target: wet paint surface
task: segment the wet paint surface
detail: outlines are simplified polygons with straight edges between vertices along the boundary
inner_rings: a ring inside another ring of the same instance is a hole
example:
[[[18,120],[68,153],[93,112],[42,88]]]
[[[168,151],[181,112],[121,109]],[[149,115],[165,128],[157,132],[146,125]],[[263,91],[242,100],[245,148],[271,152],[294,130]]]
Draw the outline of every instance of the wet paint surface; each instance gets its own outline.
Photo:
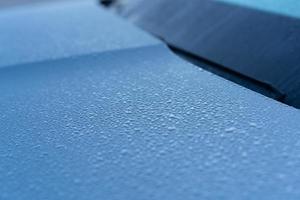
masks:
[[[298,52],[300,51],[300,19],[289,17],[275,13],[267,12],[257,9],[249,9],[249,7],[217,1],[205,0],[200,1],[196,0],[191,0],[187,2],[183,0],[152,0],[129,4],[127,8],[123,10],[123,15],[127,17],[139,26],[159,37],[164,39],[168,44],[179,49],[194,55],[199,58],[208,60],[227,69],[264,84],[268,85],[279,93],[278,98],[287,104],[300,109],[300,57]],[[222,77],[226,77],[225,73]]]
[[[90,54],[9,67],[0,68],[0,136],[0,199],[152,199],[243,199],[251,197],[258,199],[299,199],[300,163],[300,116],[299,111],[257,94],[200,69],[181,60],[173,55],[162,43],[147,43],[146,45],[133,48],[128,44],[128,48],[118,49]],[[119,40],[113,35],[106,35],[112,40]],[[143,34],[137,30],[133,35]]]
[[[3,10],[0,14],[0,24],[1,28],[0,39],[0,67],[47,60],[53,60],[66,57],[80,55],[126,48],[131,48],[158,43],[155,39],[139,31],[134,26],[117,19],[101,8],[94,1],[90,0],[88,1],[70,1],[40,5],[26,6],[10,10]],[[127,30],[125,34],[118,30]]]

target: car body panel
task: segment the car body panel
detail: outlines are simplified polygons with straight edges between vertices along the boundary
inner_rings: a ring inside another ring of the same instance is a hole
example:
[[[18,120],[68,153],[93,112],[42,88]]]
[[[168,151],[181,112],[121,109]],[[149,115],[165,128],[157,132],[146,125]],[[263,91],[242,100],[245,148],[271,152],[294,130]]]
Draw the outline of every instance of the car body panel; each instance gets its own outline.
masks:
[[[35,5],[4,10],[0,14],[0,25],[2,29],[0,40],[0,67],[4,66],[15,65],[22,63],[34,62],[92,53],[97,52],[109,51],[111,50],[136,47],[158,43],[158,41],[144,33],[135,30],[134,26],[119,19],[115,19],[111,14],[104,10],[101,11],[98,5],[93,1],[63,1],[55,3],[45,3],[42,5]],[[120,30],[126,30],[128,34],[118,31]]]
[[[54,57],[41,55],[28,60],[18,55],[57,50],[44,40],[44,30],[36,29],[34,41],[42,41],[44,46],[23,49],[30,52],[22,52],[16,43],[14,33],[5,32],[7,43],[11,42],[16,48],[16,55],[6,55],[0,69],[0,134],[0,199],[24,199],[160,199],[298,199],[300,187],[300,114],[298,110],[251,91],[199,68],[182,60],[176,56],[162,43],[101,9],[97,8],[102,18],[100,23],[94,22],[93,27],[106,27],[110,23],[109,31],[94,28],[95,34],[102,35],[97,42],[97,49],[91,51],[89,46],[80,47],[80,51],[53,52]],[[58,8],[51,7],[48,14],[40,14],[42,18],[55,18],[54,14]],[[20,21],[24,27],[30,23],[13,16],[12,25]],[[82,19],[89,20],[90,13],[85,12],[80,14]],[[33,32],[29,25],[23,32],[24,36]],[[89,40],[90,34],[83,34],[80,38],[84,41]],[[72,31],[77,24],[66,24]],[[115,46],[107,48],[110,41],[114,41]]]
[[[241,6],[241,3],[235,4],[224,1],[200,0],[190,0],[187,2],[184,0],[139,0],[141,1],[130,3],[123,8],[123,14],[144,29],[161,38],[171,46],[191,54],[195,57],[207,60],[227,70],[266,85],[277,93],[276,98],[289,105],[300,108],[300,35],[300,19],[285,15],[278,14],[278,12],[270,12],[259,9],[253,9],[254,5],[260,8],[262,5],[269,5],[264,0],[265,4],[253,1],[251,8],[245,1],[246,6]],[[297,7],[298,3],[290,5],[283,0],[282,5],[289,5],[284,7],[285,9],[293,6]],[[273,7],[264,6],[269,10]]]
[[[296,18],[300,18],[300,11],[299,13],[300,6],[300,2],[297,0],[286,0],[282,1],[266,0],[215,0],[218,1],[228,3],[236,4],[237,5],[246,6],[254,9],[258,9],[263,11],[267,11],[272,13],[276,13],[278,14]]]

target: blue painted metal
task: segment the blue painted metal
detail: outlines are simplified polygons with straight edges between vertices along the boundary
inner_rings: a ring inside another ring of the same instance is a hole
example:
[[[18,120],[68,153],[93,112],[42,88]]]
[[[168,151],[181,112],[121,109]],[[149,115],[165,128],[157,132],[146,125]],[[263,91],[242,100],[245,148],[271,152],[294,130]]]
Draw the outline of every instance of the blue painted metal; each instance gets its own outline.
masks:
[[[74,49],[69,48],[61,53],[43,38],[44,29],[37,29],[34,36],[29,37],[35,27],[43,27],[37,23],[32,27],[21,18],[14,17],[11,23],[29,27],[22,32],[38,45],[34,48],[24,47],[24,51],[17,45],[15,33],[10,29],[1,32],[0,41],[5,34],[7,43],[11,42],[18,50],[2,57],[2,66],[8,65],[14,62],[14,66],[1,67],[0,72],[0,199],[155,199],[298,199],[300,191],[300,115],[299,111],[236,85],[185,62],[173,55],[164,45],[102,10],[95,10],[102,18],[100,22],[84,28],[96,31],[92,35],[99,35],[98,48],[91,51],[89,45]],[[57,23],[54,13],[61,9],[69,15],[74,8],[70,2],[70,6],[45,8],[28,10],[27,14],[38,12],[41,19],[47,18],[48,26]],[[31,58],[30,63],[20,64],[28,61],[24,55],[36,54],[40,50],[55,56],[48,57],[43,54]],[[77,23],[69,23],[62,29],[66,31],[80,28]],[[90,40],[91,32],[82,32],[79,38],[85,41]],[[60,39],[63,46],[69,44],[68,36],[54,36]],[[89,12],[85,11],[79,15],[87,21],[92,20]],[[78,15],[80,12],[80,4],[76,4]],[[48,14],[43,15],[42,9],[48,10]],[[26,43],[22,38],[19,43]]]
[[[123,14],[140,26],[146,30],[162,38],[170,45],[193,55],[201,59],[205,59],[233,72],[269,86],[271,93],[275,93],[276,98],[289,105],[300,108],[300,57],[299,53],[300,49],[300,20],[296,18],[288,17],[269,12],[265,12],[258,9],[250,9],[246,6],[236,6],[235,4],[209,0],[190,0],[187,2],[184,0],[140,0],[138,4],[133,3],[128,5],[123,10]],[[268,5],[265,1],[252,1],[253,5]],[[297,3],[291,5],[283,3],[286,9],[293,6],[297,7]],[[238,0],[229,0],[229,2],[242,2]],[[247,4],[248,0],[243,2]],[[256,89],[257,92],[262,89]]]
[[[1,29],[0,38],[0,67],[5,66],[23,63],[40,61],[65,57],[119,49],[137,47],[145,45],[158,43],[158,41],[143,33],[138,31],[131,25],[115,18],[105,10],[101,10],[94,1],[73,1],[75,2],[66,1],[66,2],[47,4],[44,6],[31,6],[22,7],[11,10],[2,11],[0,15],[0,25]],[[126,30],[126,34],[119,30]]]
[[[237,5],[246,6],[254,9],[258,9],[260,10],[287,16],[291,17],[300,18],[300,2],[297,0],[286,0],[282,1],[278,0],[216,0],[219,1],[235,4]]]
[[[47,3],[61,1],[67,1],[65,0],[3,0],[1,1],[0,2],[0,9],[13,9],[17,6],[26,6],[38,3],[40,4],[41,3]],[[77,0],[72,0],[75,1]]]

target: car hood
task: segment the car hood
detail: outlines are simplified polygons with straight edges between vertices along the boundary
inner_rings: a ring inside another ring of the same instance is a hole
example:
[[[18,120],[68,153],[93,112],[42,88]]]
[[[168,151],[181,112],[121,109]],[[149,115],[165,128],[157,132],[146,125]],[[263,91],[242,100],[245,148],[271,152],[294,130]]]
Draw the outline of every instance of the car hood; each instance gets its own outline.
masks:
[[[299,182],[300,178],[300,115],[298,110],[251,91],[186,62],[174,55],[164,44],[110,13],[89,2],[68,2],[44,6],[37,6],[8,10],[0,14],[0,22],[2,29],[0,36],[1,51],[0,70],[0,130],[1,134],[0,145],[0,198],[5,199],[184,199],[242,199],[252,197],[256,199],[297,199],[300,194]]]

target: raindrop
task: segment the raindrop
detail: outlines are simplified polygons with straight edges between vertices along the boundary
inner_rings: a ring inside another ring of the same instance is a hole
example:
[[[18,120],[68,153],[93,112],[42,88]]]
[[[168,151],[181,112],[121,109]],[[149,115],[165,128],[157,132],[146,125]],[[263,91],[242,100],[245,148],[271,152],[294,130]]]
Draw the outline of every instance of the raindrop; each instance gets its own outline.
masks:
[[[228,127],[230,128],[226,128],[225,131],[225,132],[230,133],[236,131],[236,128],[234,127]]]
[[[173,131],[177,129],[176,128],[175,126],[171,126],[167,128],[169,131]]]

